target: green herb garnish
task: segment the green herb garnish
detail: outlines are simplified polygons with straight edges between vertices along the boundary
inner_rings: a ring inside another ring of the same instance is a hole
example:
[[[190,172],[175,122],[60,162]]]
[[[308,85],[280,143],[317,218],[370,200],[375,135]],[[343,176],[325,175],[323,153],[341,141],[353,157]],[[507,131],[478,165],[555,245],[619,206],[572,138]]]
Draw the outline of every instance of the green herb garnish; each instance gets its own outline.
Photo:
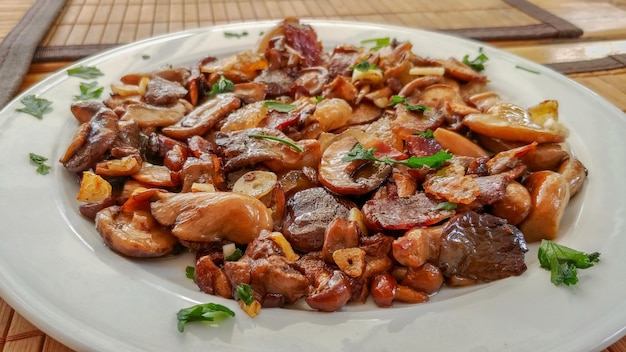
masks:
[[[151,56],[146,54],[144,54],[143,56],[142,54],[142,59],[145,60],[147,60],[151,58]]]
[[[295,149],[299,152],[303,152],[303,149],[299,146],[287,140],[277,137],[268,135],[256,134],[248,134],[248,137],[258,138],[271,140],[279,142],[287,145]]]
[[[236,287],[237,297],[245,303],[245,305],[250,306],[254,301],[254,297],[253,295],[251,286],[249,284],[241,283]]]
[[[209,93],[210,96],[213,97],[219,94],[229,92],[234,90],[234,83],[223,76],[220,76],[219,80],[211,86]]]
[[[80,87],[79,87],[81,94],[74,96],[74,100],[85,100],[96,99],[100,97],[105,87],[98,87],[98,82],[95,81],[87,83],[85,82],[80,83]]]
[[[223,259],[226,261],[236,261],[239,259],[243,256],[243,252],[241,249],[237,248],[236,248],[234,252],[228,256]]]
[[[599,261],[600,253],[596,252],[589,254],[575,250],[548,240],[542,240],[538,252],[538,257],[541,267],[551,271],[551,282],[557,286],[561,284],[568,285],[574,285],[578,282],[577,269],[584,269],[592,266]]]
[[[100,76],[103,76],[103,74],[98,68],[91,66],[78,66],[80,67],[72,68],[67,70],[68,75],[85,79],[94,79]]]
[[[416,111],[425,111],[430,110],[430,107],[420,104],[411,104],[407,102],[406,98],[397,95],[393,95],[390,102],[389,102],[388,106],[392,107],[398,104],[405,104],[407,110]]]
[[[229,317],[234,317],[235,313],[225,306],[213,303],[207,303],[193,306],[179,310],[177,314],[178,324],[178,330],[183,333],[186,323],[196,321],[219,322]]]
[[[351,151],[342,158],[342,161],[349,162],[359,160],[383,162],[390,165],[397,164],[404,165],[410,168],[421,168],[425,166],[436,169],[441,168],[446,161],[452,158],[452,154],[442,151],[430,156],[422,157],[411,156],[410,158],[402,160],[397,160],[386,157],[380,159],[375,157],[374,153],[376,148],[370,148],[366,149],[358,142]]]
[[[263,106],[276,111],[281,112],[289,112],[295,109],[296,107],[295,105],[291,104],[282,103],[277,101],[265,101],[263,105]]]
[[[191,266],[187,266],[185,270],[186,276],[188,279],[195,280],[195,267]]]
[[[377,65],[373,64],[368,61],[364,59],[365,60],[363,60],[357,64],[349,67],[349,70],[355,70],[363,72],[378,68]]]
[[[224,32],[224,36],[228,38],[240,38],[249,34],[247,33],[249,32],[245,31],[241,33],[228,32]]]
[[[469,66],[474,70],[478,72],[482,72],[485,68],[484,64],[489,60],[487,56],[483,53],[483,50],[481,46],[479,49],[479,54],[477,57],[470,61],[469,59],[469,55],[465,55],[462,60],[463,63]]]
[[[374,44],[374,46],[370,48],[370,49],[375,51],[383,47],[389,46],[391,43],[391,39],[388,37],[384,37],[382,38],[376,38],[363,40],[362,39],[361,44]]]
[[[319,103],[324,100],[324,97],[319,95],[315,97],[316,103]]]
[[[24,107],[16,109],[16,111],[26,113],[38,118],[41,119],[43,118],[43,114],[49,111],[51,106],[52,102],[46,99],[42,98],[38,98],[34,95],[27,95],[19,101],[24,105]]]
[[[435,208],[437,210],[455,210],[457,207],[457,205],[458,204],[447,201],[446,201],[438,204]]]
[[[418,136],[425,138],[430,139],[434,138],[434,132],[431,130],[429,129],[424,132],[416,132],[412,134]]]
[[[516,65],[515,68],[519,69],[532,73],[536,74],[540,74],[540,72],[535,70],[530,69],[519,65]]]
[[[43,175],[47,175],[49,172],[51,167],[45,164],[45,162],[49,159],[45,157],[34,153],[29,153],[29,157],[30,161],[37,165],[36,173]]]

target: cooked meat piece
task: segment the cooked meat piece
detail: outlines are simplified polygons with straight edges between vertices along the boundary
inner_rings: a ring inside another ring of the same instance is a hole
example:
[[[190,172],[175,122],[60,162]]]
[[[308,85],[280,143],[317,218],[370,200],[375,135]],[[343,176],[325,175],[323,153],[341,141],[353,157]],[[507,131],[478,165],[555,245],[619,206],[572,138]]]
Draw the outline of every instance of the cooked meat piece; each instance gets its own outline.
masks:
[[[195,270],[195,282],[202,291],[214,295],[218,295],[225,298],[233,298],[232,292],[233,290],[231,284],[223,270],[214,263],[211,257],[207,255],[199,258],[196,263]]]
[[[331,79],[339,75],[350,77],[353,71],[348,68],[353,66],[360,54],[359,48],[349,45],[342,45],[334,48],[331,56],[329,61],[328,68]]]
[[[296,251],[307,252],[318,251],[322,249],[326,227],[337,217],[347,219],[351,208],[356,205],[331,194],[323,188],[317,187],[300,191],[294,194],[287,202],[285,220],[283,224],[283,231],[285,236]]]
[[[484,176],[478,177],[473,180],[479,185],[480,193],[475,201],[482,206],[492,204],[504,198],[506,188],[509,182],[509,180],[502,174],[496,174],[498,175]]]
[[[250,243],[249,243],[247,247],[244,256],[255,260],[257,259],[264,258],[275,255],[284,255],[282,248],[273,240],[270,237],[271,232],[267,231],[263,231],[261,234]]]
[[[528,251],[524,237],[520,230],[509,224],[505,220],[489,214],[479,214],[471,210],[453,217],[443,229],[438,265],[446,277],[456,276],[465,277],[481,281],[491,281],[522,274],[527,268],[524,259],[524,253]]]
[[[267,87],[266,94],[272,97],[289,94],[290,91],[294,84],[294,79],[282,70],[276,69],[266,69],[259,74],[254,80],[254,82],[264,83]]]
[[[323,63],[322,54],[323,48],[321,42],[318,40],[316,31],[310,26],[311,25],[292,22],[294,23],[284,23],[284,29],[285,41],[287,45],[295,49],[305,60],[306,66],[310,67],[319,65]]]
[[[180,178],[182,185],[181,192],[190,192],[193,183],[213,183],[217,169],[213,162],[213,159],[209,157],[205,158],[199,158],[191,157],[186,159],[180,172]]]
[[[372,231],[395,230],[407,230],[415,227],[432,225],[442,221],[454,215],[454,210],[437,209],[438,203],[430,199],[423,193],[418,193],[409,197],[391,197],[375,199],[370,200],[365,203],[362,209],[366,222],[367,227]]]
[[[427,138],[422,136],[414,135],[410,135],[405,138],[408,153],[409,152],[412,155],[419,157],[431,156],[443,150],[442,146],[433,138]]]
[[[167,80],[157,76],[153,76],[150,80],[146,87],[146,92],[144,95],[146,102],[152,105],[162,106],[176,103],[181,98],[185,97],[187,90],[180,83]]]
[[[261,258],[254,261],[252,265],[250,283],[254,292],[260,293],[260,296],[263,297],[268,294],[279,294],[284,297],[286,303],[292,303],[308,294],[310,290],[310,285],[309,281],[300,271],[296,270],[288,260],[283,256],[272,255],[266,258]]]

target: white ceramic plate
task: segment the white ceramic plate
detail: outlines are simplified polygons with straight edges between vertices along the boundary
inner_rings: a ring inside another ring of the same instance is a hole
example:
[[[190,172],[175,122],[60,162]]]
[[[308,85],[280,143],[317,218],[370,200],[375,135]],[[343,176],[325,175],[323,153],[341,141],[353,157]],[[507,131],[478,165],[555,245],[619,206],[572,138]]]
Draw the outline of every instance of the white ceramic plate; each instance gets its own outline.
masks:
[[[77,214],[75,179],[56,161],[60,158],[77,124],[68,110],[81,80],[60,71],[27,91],[0,112],[0,282],[1,294],[13,307],[47,333],[77,350],[146,351],[268,350],[275,351],[370,350],[408,351],[590,351],[603,349],[626,332],[626,282],[623,271],[626,266],[626,186],[623,180],[626,169],[626,117],[622,112],[598,96],[565,77],[539,65],[479,43],[440,34],[404,28],[358,23],[307,21],[313,24],[326,50],[343,43],[359,44],[362,39],[386,37],[412,41],[416,54],[438,58],[474,56],[482,46],[489,59],[486,71],[492,88],[506,100],[528,107],[548,98],[559,100],[561,120],[571,129],[570,145],[575,155],[581,159],[591,172],[584,189],[569,205],[558,242],[586,252],[601,251],[601,262],[592,268],[579,271],[580,283],[574,287],[556,287],[550,282],[549,272],[539,268],[534,244],[527,256],[528,270],[522,276],[464,289],[445,288],[427,304],[380,309],[371,305],[352,306],[341,312],[328,314],[284,309],[266,309],[255,319],[248,318],[233,302],[198,292],[196,285],[185,277],[184,267],[193,263],[191,255],[154,261],[136,261],[122,258],[105,247],[91,222]],[[97,81],[106,88],[125,73],[144,71],[167,64],[190,64],[205,56],[223,56],[254,47],[261,33],[275,23],[266,22],[230,25],[189,31],[143,41],[85,59],[75,65],[96,66],[106,74]],[[184,333],[177,332],[176,312],[181,308],[207,301],[225,304],[238,313],[236,317],[215,326],[188,324]],[[53,110],[41,120],[15,111],[22,97],[31,94],[53,101]],[[52,170],[48,176],[37,175],[28,157],[29,151],[49,157]],[[224,32],[239,33],[248,32],[240,38],[226,37]],[[520,69],[516,65],[539,72],[533,73]]]

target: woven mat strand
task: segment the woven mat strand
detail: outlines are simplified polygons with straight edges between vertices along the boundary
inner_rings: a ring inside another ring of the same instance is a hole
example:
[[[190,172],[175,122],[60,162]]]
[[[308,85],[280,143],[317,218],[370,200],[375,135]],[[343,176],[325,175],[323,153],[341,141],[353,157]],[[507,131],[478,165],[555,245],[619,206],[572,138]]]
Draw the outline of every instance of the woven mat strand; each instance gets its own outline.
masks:
[[[266,20],[278,20],[289,16],[302,18],[362,21],[391,24],[440,31],[483,41],[579,37],[583,33],[581,29],[525,0],[477,0],[462,2],[454,0],[339,0],[131,0],[123,2],[108,0],[68,0],[60,16],[50,29],[34,56],[34,62],[41,62],[65,60],[72,61],[118,45],[177,31],[225,23]],[[41,0],[34,5],[39,7]]]

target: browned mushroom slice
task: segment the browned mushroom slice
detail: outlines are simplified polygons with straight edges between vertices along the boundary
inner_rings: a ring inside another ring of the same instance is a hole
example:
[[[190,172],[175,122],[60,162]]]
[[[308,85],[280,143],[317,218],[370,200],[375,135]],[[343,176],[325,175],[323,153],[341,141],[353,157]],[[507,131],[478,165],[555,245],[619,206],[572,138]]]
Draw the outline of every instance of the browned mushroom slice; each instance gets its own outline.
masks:
[[[494,105],[484,113],[475,113],[467,115],[463,120],[463,124],[474,132],[487,136],[507,140],[517,141],[529,143],[533,142],[544,143],[560,143],[564,141],[569,133],[566,127],[557,120],[555,113],[538,113],[532,114],[520,107],[512,104],[504,103],[499,103]],[[542,111],[538,107],[535,111]]]
[[[443,66],[445,70],[445,74],[454,78],[464,81],[468,81],[475,80],[485,82],[488,80],[487,77],[481,74],[474,70],[469,66],[460,61],[455,58],[450,58],[446,60],[434,60]]]
[[[217,133],[215,139],[216,144],[221,148],[224,159],[224,170],[228,172],[240,168],[261,163],[275,172],[279,172],[306,167],[316,167],[321,157],[321,151],[319,142],[312,139],[302,140],[295,142],[278,130],[270,128],[251,128],[245,130],[226,133]],[[292,146],[277,140],[291,143],[301,149],[300,151]],[[279,139],[274,140],[266,137]]]
[[[329,145],[327,149],[323,153],[318,172],[318,176],[321,183],[333,192],[340,194],[360,195],[368,193],[382,184],[391,172],[391,166],[382,163],[374,162],[366,162],[358,161],[346,162],[342,160],[354,147],[358,142],[356,138],[351,136],[347,136],[336,141]]]
[[[189,92],[180,83],[167,80],[157,76],[151,78],[146,87],[146,91],[144,95],[146,102],[152,105],[156,105],[161,106],[173,104],[185,96]]]
[[[168,193],[162,192],[155,195],[157,200],[151,203],[151,210],[153,215],[158,222],[167,226],[173,226],[172,233],[183,240],[199,242],[211,242],[223,239],[240,244],[247,244],[259,235],[262,230],[273,230],[273,222],[271,213],[260,200],[249,196],[230,192]]]
[[[233,94],[228,93],[218,95],[214,98],[207,101],[185,116],[175,124],[162,128],[162,133],[167,136],[177,139],[183,140],[195,135],[202,135],[208,131],[223,118],[231,112],[239,108],[241,104],[241,100]]]
[[[115,251],[130,257],[158,257],[171,253],[178,241],[176,237],[172,235],[168,228],[162,226],[156,222],[150,213],[146,211],[127,212],[122,212],[120,206],[112,206],[98,212],[95,218],[95,224],[97,230],[107,245]]]
[[[117,134],[117,116],[111,109],[101,109],[90,121],[87,125],[81,125],[61,160],[60,160],[67,169],[72,172],[78,172],[92,168],[105,153],[116,138]]]
[[[156,71],[145,73],[135,73],[127,74],[121,77],[120,80],[122,83],[127,84],[137,85],[143,77],[151,77],[149,78],[159,77],[166,80],[179,83],[183,86],[191,76],[191,72],[188,68],[182,67],[167,67]]]
[[[234,85],[233,95],[234,94],[247,104],[249,104],[260,101],[264,100],[267,93],[267,85],[261,82],[246,82],[240,83]]]
[[[70,108],[73,115],[80,123],[84,123],[88,122],[97,114],[99,110],[105,107],[104,103],[99,100],[82,100],[72,103],[71,108]]]
[[[124,114],[120,119],[124,121],[133,120],[142,128],[149,127],[159,127],[172,125],[182,119],[186,112],[186,108],[185,105],[179,102],[170,106],[164,107],[152,105],[140,102],[141,103],[132,104],[128,105]]]

